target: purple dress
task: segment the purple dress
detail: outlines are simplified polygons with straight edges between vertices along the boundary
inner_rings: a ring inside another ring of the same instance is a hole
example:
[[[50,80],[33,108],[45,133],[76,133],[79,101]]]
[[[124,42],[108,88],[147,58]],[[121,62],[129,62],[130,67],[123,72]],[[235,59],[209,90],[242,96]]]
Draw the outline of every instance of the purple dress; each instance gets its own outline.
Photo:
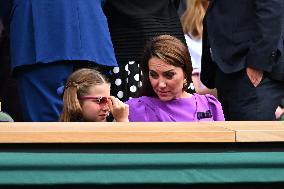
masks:
[[[224,116],[222,108],[220,103],[214,96],[210,95],[205,95],[193,94],[192,98],[181,98],[165,102],[160,100],[156,97],[147,97],[145,96],[131,99],[126,102],[129,106],[129,121],[134,122],[187,122],[210,121],[225,121]]]

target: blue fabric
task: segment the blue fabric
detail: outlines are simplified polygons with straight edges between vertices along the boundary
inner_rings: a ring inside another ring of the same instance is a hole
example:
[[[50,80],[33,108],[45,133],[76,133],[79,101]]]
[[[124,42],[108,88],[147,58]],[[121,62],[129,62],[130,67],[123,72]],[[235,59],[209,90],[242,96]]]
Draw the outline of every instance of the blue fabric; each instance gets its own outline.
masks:
[[[104,0],[16,0],[4,2],[5,7],[1,9],[0,17],[7,18],[7,12],[10,12],[10,30],[11,52],[11,64],[17,79],[22,105],[23,113],[25,121],[57,121],[61,112],[62,100],[57,93],[57,89],[64,85],[65,80],[73,72],[73,65],[78,64],[77,67],[83,67],[81,62],[93,63],[94,67],[101,66],[117,66],[106,18],[102,10]],[[11,5],[6,2],[12,2]]]
[[[17,82],[21,101],[23,114],[25,121],[58,121],[61,113],[63,103],[60,95],[58,95],[57,91],[59,87],[64,86],[66,79],[73,71],[73,64],[63,63],[54,63],[52,64],[47,64],[30,66],[23,69],[17,73]],[[49,75],[52,73],[52,76]]]
[[[110,66],[115,66],[117,65],[105,15],[102,10],[102,4],[103,0],[20,0],[14,0],[12,7],[10,27],[12,62],[12,68],[19,66],[38,63],[46,63],[64,60],[85,60],[94,62],[101,65]]]

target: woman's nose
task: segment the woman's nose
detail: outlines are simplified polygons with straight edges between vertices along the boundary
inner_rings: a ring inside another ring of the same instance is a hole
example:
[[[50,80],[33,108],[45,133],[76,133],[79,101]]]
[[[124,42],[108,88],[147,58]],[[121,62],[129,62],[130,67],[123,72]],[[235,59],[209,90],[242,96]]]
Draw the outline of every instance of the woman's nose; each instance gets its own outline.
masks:
[[[167,87],[166,86],[166,82],[163,80],[159,80],[158,86],[161,88]]]

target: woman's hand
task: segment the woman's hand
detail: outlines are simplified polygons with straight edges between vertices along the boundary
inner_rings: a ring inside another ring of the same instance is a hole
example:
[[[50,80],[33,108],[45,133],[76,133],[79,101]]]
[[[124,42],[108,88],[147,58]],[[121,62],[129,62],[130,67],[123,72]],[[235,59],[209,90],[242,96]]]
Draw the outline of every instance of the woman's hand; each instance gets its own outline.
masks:
[[[129,122],[128,118],[129,112],[129,106],[113,96],[111,96],[109,101],[108,104],[110,108],[110,112],[111,112],[114,118],[117,122]]]
[[[255,87],[257,87],[260,83],[262,79],[263,75],[263,71],[255,69],[248,67],[246,68],[246,72],[251,82],[254,86]]]
[[[281,121],[281,117],[283,120],[282,116],[284,115],[284,108],[282,108],[279,106],[278,106],[275,112],[276,119],[280,119]]]

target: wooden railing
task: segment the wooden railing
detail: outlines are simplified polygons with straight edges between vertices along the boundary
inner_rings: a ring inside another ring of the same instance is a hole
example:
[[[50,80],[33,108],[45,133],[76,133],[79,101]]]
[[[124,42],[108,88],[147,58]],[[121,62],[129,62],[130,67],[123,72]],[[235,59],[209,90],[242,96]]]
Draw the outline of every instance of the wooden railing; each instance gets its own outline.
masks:
[[[30,122],[0,123],[0,143],[123,143],[172,142],[251,142],[274,141],[284,141],[284,122],[248,122],[244,121],[242,122],[202,122],[198,123],[194,122],[133,122],[128,123],[114,122],[103,123],[95,122],[66,123],[60,122]]]

